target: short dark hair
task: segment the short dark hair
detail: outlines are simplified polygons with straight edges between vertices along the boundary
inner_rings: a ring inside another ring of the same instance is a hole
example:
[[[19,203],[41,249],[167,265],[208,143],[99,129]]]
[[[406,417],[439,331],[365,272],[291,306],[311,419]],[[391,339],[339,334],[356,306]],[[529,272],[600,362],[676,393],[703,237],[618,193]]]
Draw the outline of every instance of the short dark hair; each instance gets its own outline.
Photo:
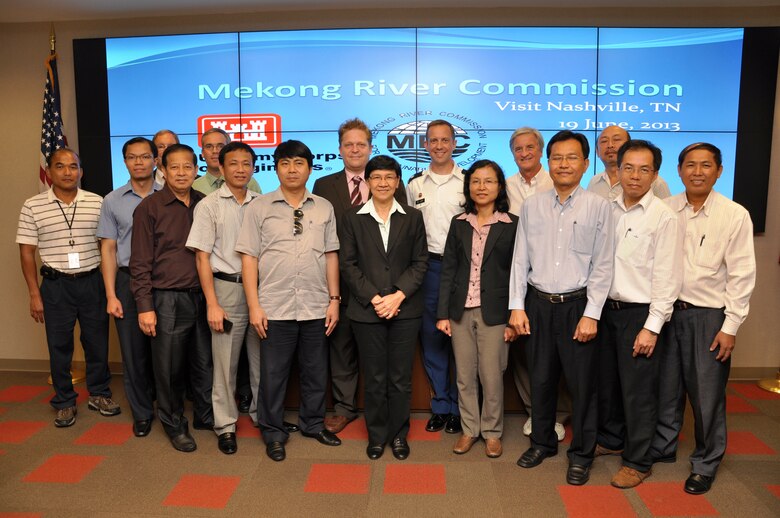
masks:
[[[635,139],[630,139],[622,144],[617,153],[617,164],[619,168],[622,163],[625,153],[629,151],[647,150],[651,152],[653,157],[653,167],[656,172],[660,171],[662,160],[662,153],[660,149],[651,142],[647,140]]]
[[[170,154],[183,151],[188,152],[192,154],[192,158],[193,164],[197,167],[198,160],[193,148],[185,144],[173,144],[165,149],[161,159],[163,167],[167,167],[167,161]]]
[[[251,155],[252,159],[252,164],[255,164],[257,159],[257,155],[251,147],[243,142],[237,141],[231,141],[223,147],[220,151],[218,160],[220,165],[224,165],[225,158],[227,154],[236,151],[243,151],[247,152]]]
[[[385,170],[394,171],[399,178],[401,177],[401,168],[399,163],[392,157],[385,155],[377,155],[369,160],[364,171],[364,178],[367,180],[369,176],[373,171],[380,170]]]
[[[465,197],[464,208],[464,212],[472,214],[476,214],[477,210],[474,202],[470,194],[470,184],[471,176],[479,169],[487,167],[492,169],[496,174],[500,186],[500,190],[496,199],[494,209],[496,211],[505,213],[509,211],[509,201],[507,192],[505,175],[501,167],[495,161],[484,159],[475,162],[465,171],[464,176],[463,192]]]
[[[158,158],[158,151],[156,147],[152,141],[144,137],[139,137],[132,138],[125,143],[122,148],[122,154],[125,159],[126,157],[126,151],[129,146],[135,144],[146,143],[149,147],[154,158]]]
[[[428,137],[428,133],[430,128],[436,126],[447,126],[450,130],[453,140],[456,136],[454,126],[449,122],[445,120],[441,119],[438,119],[431,121],[427,124],[425,136],[427,141]]]
[[[341,145],[344,134],[348,131],[353,130],[359,130],[365,133],[368,143],[371,144],[373,136],[371,131],[368,127],[365,122],[358,118],[354,118],[346,121],[340,125],[338,129],[338,133],[339,145]]]
[[[555,134],[550,140],[547,145],[546,152],[548,160],[550,158],[551,150],[553,145],[559,142],[570,140],[575,140],[579,142],[585,159],[588,159],[590,154],[590,146],[587,138],[584,134],[575,132],[568,130],[562,130]]]
[[[55,149],[49,156],[46,161],[48,167],[51,168],[54,161],[55,156],[65,152],[70,153],[76,157],[78,164],[81,169],[81,161],[79,155],[75,151],[70,148],[66,147],[60,147],[62,148]]]
[[[302,142],[297,140],[287,140],[278,145],[273,154],[274,160],[274,166],[276,167],[281,159],[285,158],[289,159],[298,157],[306,159],[310,170],[313,166],[313,162],[314,156],[308,146]]]
[[[698,143],[694,143],[687,146],[680,152],[678,159],[678,167],[682,165],[688,153],[695,150],[703,149],[712,153],[716,164],[718,167],[722,167],[722,154],[720,149],[716,146],[709,143],[700,142]]]

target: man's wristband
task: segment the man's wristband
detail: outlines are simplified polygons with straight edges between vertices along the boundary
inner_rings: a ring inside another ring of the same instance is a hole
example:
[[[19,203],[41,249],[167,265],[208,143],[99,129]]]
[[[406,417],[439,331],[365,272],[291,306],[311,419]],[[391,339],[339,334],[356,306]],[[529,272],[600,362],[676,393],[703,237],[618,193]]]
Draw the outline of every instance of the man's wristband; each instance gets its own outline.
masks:
[[[340,295],[330,295],[330,297],[329,297],[331,301],[335,300],[340,302],[342,299]]]

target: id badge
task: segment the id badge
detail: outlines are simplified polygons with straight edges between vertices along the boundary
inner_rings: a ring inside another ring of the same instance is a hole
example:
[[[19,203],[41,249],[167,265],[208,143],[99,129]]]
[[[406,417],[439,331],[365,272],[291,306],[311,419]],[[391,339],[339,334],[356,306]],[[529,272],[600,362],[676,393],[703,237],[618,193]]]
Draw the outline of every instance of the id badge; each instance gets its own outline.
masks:
[[[71,269],[75,269],[80,268],[79,252],[72,252],[68,254],[68,267]]]

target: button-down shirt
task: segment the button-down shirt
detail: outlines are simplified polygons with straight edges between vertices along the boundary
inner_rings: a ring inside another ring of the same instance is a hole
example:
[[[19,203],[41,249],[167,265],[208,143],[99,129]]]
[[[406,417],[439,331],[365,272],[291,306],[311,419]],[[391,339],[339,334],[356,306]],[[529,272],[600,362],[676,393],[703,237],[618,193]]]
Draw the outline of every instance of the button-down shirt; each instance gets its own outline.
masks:
[[[199,287],[199,282],[194,253],[185,246],[193,220],[194,207],[204,196],[191,188],[189,207],[180,201],[166,185],[159,191],[145,198],[136,208],[133,218],[133,231],[131,241],[131,254],[129,266],[132,278],[131,285],[139,312],[154,311],[152,289],[181,289]]]
[[[307,191],[299,207],[292,207],[285,199],[281,190],[276,190],[260,197],[249,206],[244,218],[235,251],[258,258],[259,302],[270,320],[310,320],[324,318],[329,301],[329,295],[327,282],[325,253],[338,250],[339,245],[333,208],[328,201]],[[301,220],[303,230],[299,235],[294,234],[294,213],[295,208],[301,208],[304,214]]]
[[[193,223],[187,241],[186,246],[194,251],[199,250],[210,254],[209,260],[212,271],[230,274],[240,274],[242,266],[241,255],[235,251],[235,246],[246,209],[250,203],[260,195],[248,189],[241,204],[226,185],[222,185],[218,190],[204,198],[197,206],[195,210]]]
[[[615,260],[613,281],[609,293],[609,298],[624,302],[649,304],[649,313],[644,325],[646,329],[658,333],[671,316],[674,302],[677,298],[682,284],[682,246],[684,231],[684,223],[672,209],[650,191],[637,203],[627,210],[622,196],[613,202],[613,215],[616,222],[615,235]]]
[[[130,182],[111,192],[104,198],[97,230],[97,237],[101,239],[109,239],[117,241],[117,266],[122,267],[128,267],[131,253],[131,243],[133,223],[133,213],[144,197],[134,191]],[[160,190],[162,186],[153,182],[152,193]]]
[[[616,200],[622,197],[623,190],[619,181],[612,185],[606,171],[604,171],[595,175],[590,181],[588,185],[587,190],[596,194],[606,199],[611,202]],[[651,189],[655,196],[662,199],[668,198],[671,194],[668,185],[659,174],[654,182]]]
[[[552,180],[548,172],[542,167],[528,183],[519,172],[506,179],[506,188],[510,203],[510,208],[509,212],[515,215],[519,215],[521,206],[526,199],[534,194],[548,191],[554,188]]]
[[[365,180],[363,173],[357,174],[351,172],[345,169],[346,180],[348,187],[348,191],[351,197],[354,187],[354,180],[356,177],[359,178],[359,187],[361,195],[361,203],[365,203],[367,199],[368,201],[370,191],[367,183]]]
[[[457,219],[467,221],[473,229],[472,236],[469,281],[465,308],[475,308],[481,306],[481,273],[485,247],[488,235],[493,224],[500,222],[511,224],[512,222],[507,213],[495,212],[484,225],[479,225],[478,219],[476,214],[468,213],[464,213],[458,216]]]
[[[542,292],[560,294],[587,288],[587,304],[583,315],[598,320],[612,281],[614,229],[610,204],[601,197],[577,187],[567,200],[561,203],[555,190],[535,195],[524,202],[519,219],[510,278],[509,309],[525,309],[525,297],[528,283]]]
[[[463,189],[464,176],[460,167],[455,165],[451,173],[447,175],[439,175],[433,172],[428,168],[420,174],[411,178],[407,186],[407,197],[409,205],[421,211],[425,225],[429,252],[437,254],[443,254],[451,220],[455,215],[463,211],[464,198]]]
[[[725,307],[726,317],[721,329],[724,333],[735,335],[747,316],[749,309],[749,300],[755,284],[756,269],[752,222],[748,213],[743,207],[713,190],[697,213],[689,203],[684,192],[671,198],[666,202],[685,219],[686,225],[684,242],[683,281],[679,299],[701,307],[718,308]]]
[[[207,171],[204,175],[194,181],[192,188],[206,195],[216,191],[224,184],[224,178],[221,176],[218,177],[213,175]],[[262,192],[257,181],[253,178],[251,178],[247,186],[248,190],[261,194]]]
[[[373,201],[371,197],[357,212],[357,214],[367,214],[371,215],[378,225],[385,252],[387,252],[392,214],[397,211],[403,214],[406,214],[402,206],[393,198],[393,203],[386,221],[382,220],[375,208]]]
[[[79,189],[73,202],[68,204],[58,199],[51,187],[49,190],[32,197],[24,202],[20,215],[15,243],[37,246],[42,263],[59,271],[67,273],[89,272],[100,265],[100,256],[96,232],[103,198],[96,194]],[[79,267],[72,267],[68,257],[72,253],[78,253]]]

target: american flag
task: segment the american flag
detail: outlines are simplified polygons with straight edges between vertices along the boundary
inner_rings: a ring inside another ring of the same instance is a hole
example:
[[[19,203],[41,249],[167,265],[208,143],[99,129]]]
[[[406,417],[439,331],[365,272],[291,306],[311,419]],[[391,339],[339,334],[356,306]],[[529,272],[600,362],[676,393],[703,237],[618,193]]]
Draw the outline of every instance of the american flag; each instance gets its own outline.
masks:
[[[56,64],[56,54],[51,54],[46,61],[47,74],[46,78],[43,101],[42,118],[40,163],[39,172],[39,191],[43,192],[49,188],[50,184],[45,172],[47,160],[53,151],[67,146],[67,140],[63,133],[63,124],[61,115],[59,85]]]

